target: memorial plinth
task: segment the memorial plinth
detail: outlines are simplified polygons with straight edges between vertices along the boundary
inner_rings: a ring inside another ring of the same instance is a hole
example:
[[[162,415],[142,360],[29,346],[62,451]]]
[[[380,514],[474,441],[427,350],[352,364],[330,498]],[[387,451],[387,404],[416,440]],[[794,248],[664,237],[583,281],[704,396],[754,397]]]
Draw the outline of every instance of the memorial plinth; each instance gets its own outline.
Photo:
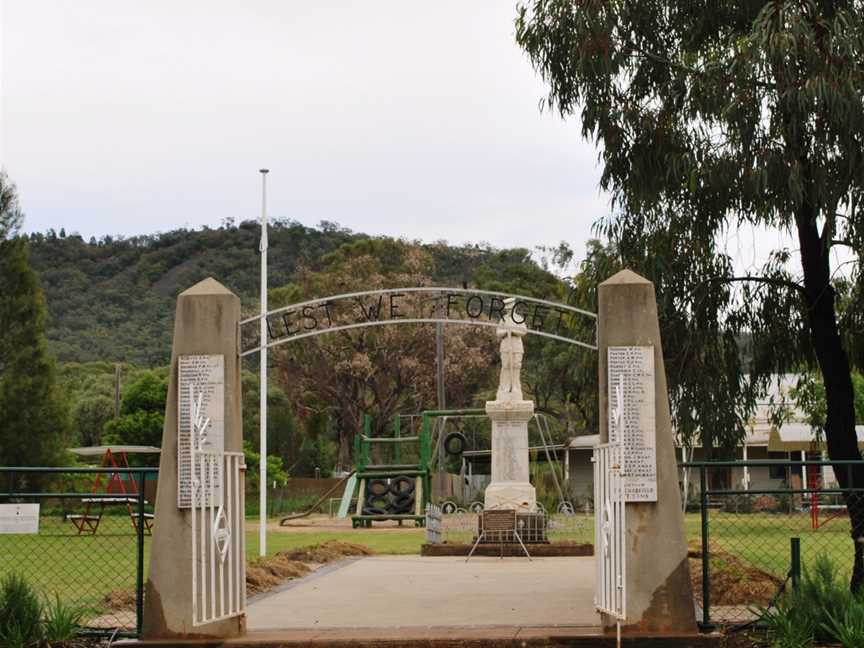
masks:
[[[532,401],[498,400],[486,402],[486,411],[492,423],[491,447],[491,481],[485,491],[484,508],[489,509],[514,509],[518,511],[533,512],[536,508],[536,491],[529,478],[528,423],[534,414],[534,405]]]
[[[628,270],[623,270],[601,284],[598,290],[598,328],[600,419],[601,443],[621,441],[624,458],[623,475],[626,513],[625,572],[626,617],[621,624],[625,631],[652,632],[696,632],[696,624],[687,548],[656,301],[653,283]],[[613,628],[617,620],[603,614],[604,627]]]
[[[155,507],[155,519],[148,575],[145,587],[142,638],[156,640],[195,639],[221,639],[238,636],[245,631],[245,616],[241,615],[198,625],[193,622],[193,560],[201,569],[202,556],[193,558],[191,528],[190,413],[190,385],[202,402],[202,409],[209,421],[208,438],[215,451],[242,452],[242,423],[239,342],[240,299],[214,279],[207,279],[184,291],[178,298],[175,318],[170,377],[161,448],[159,477]]]

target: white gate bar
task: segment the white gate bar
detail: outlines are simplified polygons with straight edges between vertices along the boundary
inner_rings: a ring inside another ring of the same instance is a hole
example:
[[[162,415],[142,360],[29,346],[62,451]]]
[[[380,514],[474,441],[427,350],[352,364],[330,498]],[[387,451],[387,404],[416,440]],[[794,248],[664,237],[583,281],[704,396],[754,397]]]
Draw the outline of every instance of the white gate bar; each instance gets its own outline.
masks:
[[[620,620],[626,617],[625,567],[626,563],[626,513],[622,471],[623,463],[623,449],[620,443],[598,445],[594,451],[595,525],[596,576],[595,595],[595,606],[597,610]]]
[[[237,616],[245,611],[245,555],[243,486],[245,466],[241,452],[209,453],[194,448],[191,454],[193,473],[193,506],[191,512],[193,563],[192,567],[193,625],[197,626]]]

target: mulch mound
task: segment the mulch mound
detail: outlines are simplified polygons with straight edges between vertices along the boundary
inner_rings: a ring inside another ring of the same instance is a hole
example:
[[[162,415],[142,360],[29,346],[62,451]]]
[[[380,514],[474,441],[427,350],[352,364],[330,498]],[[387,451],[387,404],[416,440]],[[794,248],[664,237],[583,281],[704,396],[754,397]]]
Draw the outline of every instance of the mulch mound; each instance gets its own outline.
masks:
[[[762,569],[755,567],[746,561],[722,549],[712,542],[709,546],[710,580],[711,605],[767,605],[776,594],[782,582],[780,578]],[[698,597],[702,591],[703,582],[702,575],[701,546],[698,541],[690,544],[688,550],[692,587]]]
[[[275,555],[247,565],[246,574],[247,594],[252,595],[267,591],[287,581],[307,575],[321,565],[352,556],[368,556],[374,553],[371,549],[362,545],[331,540],[318,545],[279,552]]]
[[[375,554],[368,546],[334,540],[330,540],[318,545],[279,552],[276,556],[282,556],[290,560],[322,564],[353,556],[370,556]]]

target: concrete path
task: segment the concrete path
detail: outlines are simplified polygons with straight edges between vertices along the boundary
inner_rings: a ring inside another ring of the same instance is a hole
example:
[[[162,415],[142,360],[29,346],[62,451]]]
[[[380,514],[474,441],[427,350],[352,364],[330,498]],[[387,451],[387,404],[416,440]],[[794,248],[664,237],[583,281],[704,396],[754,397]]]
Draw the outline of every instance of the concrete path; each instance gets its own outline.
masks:
[[[593,607],[594,559],[590,557],[554,558],[536,558],[531,562],[524,558],[473,558],[466,564],[463,557],[376,556],[339,564],[290,583],[285,587],[250,600],[247,609],[247,626],[250,632],[286,629],[443,627],[598,626],[600,621]]]

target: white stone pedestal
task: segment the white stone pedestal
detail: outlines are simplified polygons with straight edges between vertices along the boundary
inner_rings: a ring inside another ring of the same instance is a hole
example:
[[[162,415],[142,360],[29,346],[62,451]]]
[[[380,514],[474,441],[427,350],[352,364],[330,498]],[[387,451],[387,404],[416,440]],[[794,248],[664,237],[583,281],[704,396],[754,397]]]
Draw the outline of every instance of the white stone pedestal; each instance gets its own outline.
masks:
[[[485,491],[485,499],[484,508],[489,509],[513,509],[523,512],[532,512],[536,510],[536,490],[530,483],[529,476],[528,423],[533,416],[534,408],[534,401],[516,400],[498,400],[486,402],[486,411],[492,423],[491,481]]]

